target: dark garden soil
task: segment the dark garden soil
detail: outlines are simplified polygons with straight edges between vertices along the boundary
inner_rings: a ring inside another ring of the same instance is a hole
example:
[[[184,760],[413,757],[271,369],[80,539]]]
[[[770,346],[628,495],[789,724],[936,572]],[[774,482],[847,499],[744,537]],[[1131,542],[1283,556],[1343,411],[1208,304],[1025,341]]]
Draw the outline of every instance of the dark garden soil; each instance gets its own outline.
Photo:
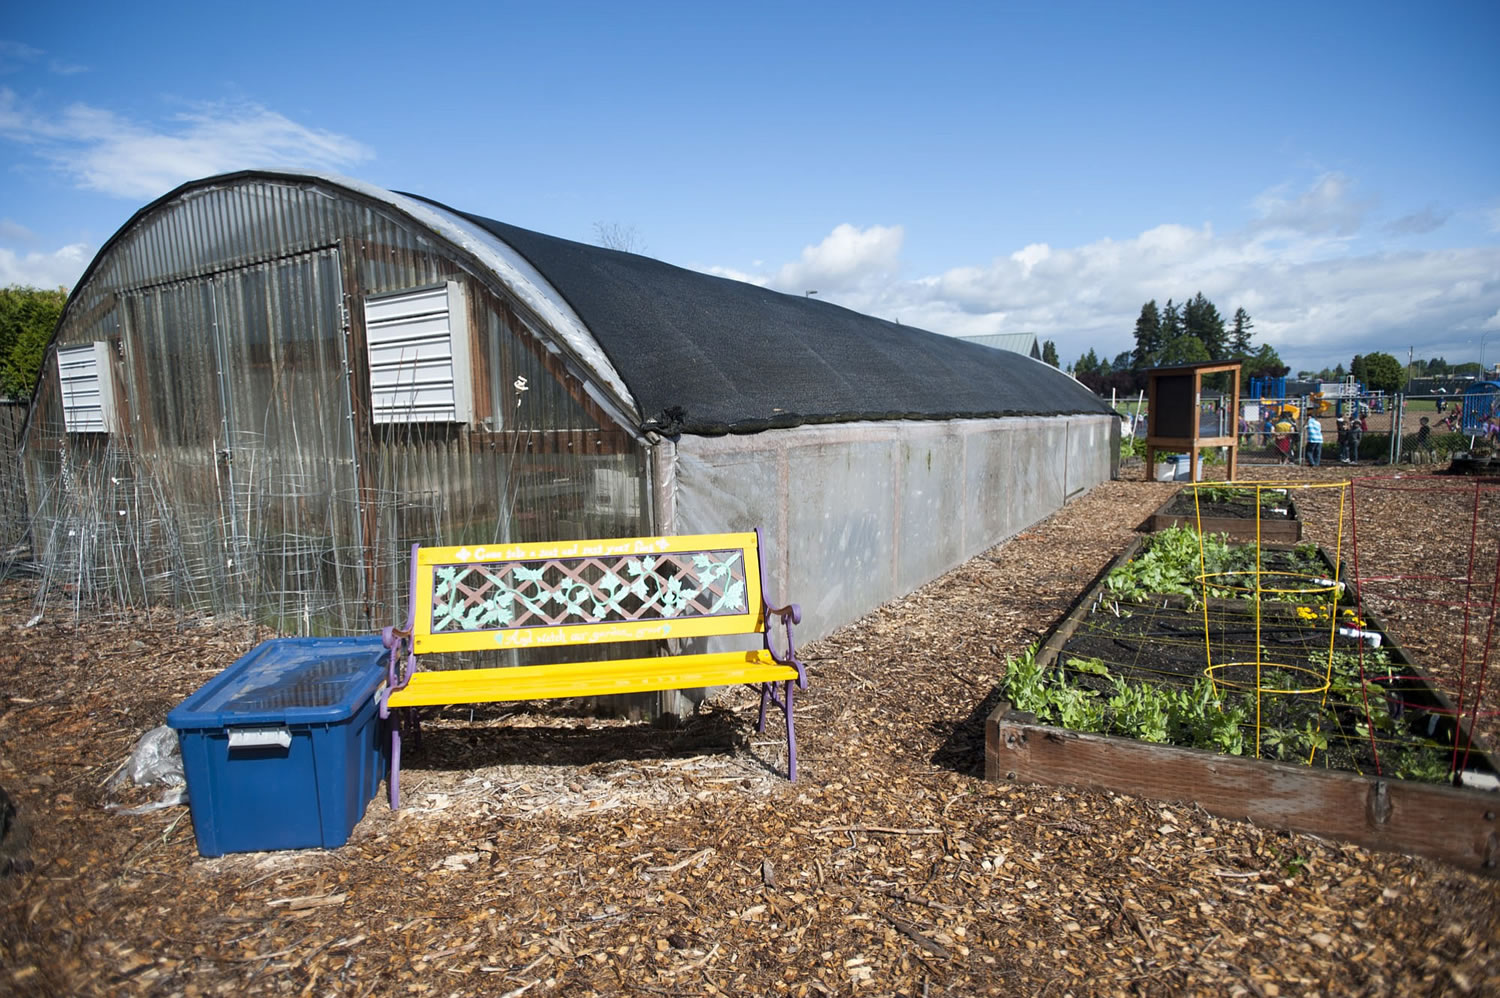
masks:
[[[1199,516],[1205,520],[1220,518],[1254,520],[1257,514],[1256,503],[1253,497],[1242,501],[1228,500],[1213,501],[1201,496],[1196,501],[1191,488],[1178,494],[1160,511],[1165,514],[1178,517],[1189,518]],[[1287,521],[1295,519],[1295,514],[1285,501],[1273,505],[1261,504],[1260,516],[1263,520],[1276,521]]]
[[[1438,781],[1451,756],[1453,727],[1441,712],[1427,709],[1440,706],[1429,685],[1414,668],[1376,669],[1372,660],[1366,675],[1371,682],[1329,690],[1328,649],[1359,659],[1361,641],[1331,633],[1326,619],[1313,624],[1296,615],[1296,603],[1263,602],[1258,621],[1253,605],[1243,600],[1210,600],[1206,611],[1189,607],[1183,597],[1169,597],[1152,606],[1138,606],[1119,616],[1104,607],[1091,614],[1065,644],[1059,657],[1068,685],[1098,691],[1106,697],[1113,686],[1110,677],[1171,689],[1186,689],[1211,672],[1226,707],[1244,706],[1247,717],[1244,756],[1309,762],[1314,766],[1370,774],[1393,772],[1395,763],[1414,770],[1426,761]],[[1372,742],[1367,727],[1371,714],[1363,696],[1373,696],[1395,722]],[[1293,751],[1301,743],[1280,738],[1310,730],[1327,739],[1325,750]],[[1109,678],[1077,667],[1079,662],[1105,664]],[[1476,756],[1468,761],[1473,768],[1490,768]],[[1257,723],[1260,730],[1259,753],[1254,751]]]
[[[16,871],[0,878],[0,995],[558,996],[1215,995],[1500,995],[1500,882],[1430,862],[1211,816],[1192,805],[1061,787],[984,782],[984,719],[995,707],[1007,656],[1017,656],[1055,624],[1177,486],[1134,480],[1106,483],[985,554],[805,648],[811,688],[798,699],[799,782],[784,780],[778,737],[754,733],[755,696],[729,690],[676,732],[583,716],[564,703],[443,712],[425,725],[424,747],[403,765],[404,808],[393,813],[377,798],[341,849],[199,857],[185,806],[129,817],[103,805],[149,801],[155,790],[112,796],[104,788],[141,734],[259,638],[241,622],[48,614],[39,621],[25,585],[0,592],[0,781],[17,808],[0,859]],[[1391,495],[1393,513],[1361,526],[1362,550],[1389,552],[1398,567],[1438,559],[1455,519],[1416,514],[1415,498]],[[1394,606],[1391,627],[1425,664],[1455,661],[1447,631],[1431,633],[1427,606]],[[1313,539],[1331,551],[1338,489],[1311,498]],[[1349,469],[1288,469],[1319,483]]]

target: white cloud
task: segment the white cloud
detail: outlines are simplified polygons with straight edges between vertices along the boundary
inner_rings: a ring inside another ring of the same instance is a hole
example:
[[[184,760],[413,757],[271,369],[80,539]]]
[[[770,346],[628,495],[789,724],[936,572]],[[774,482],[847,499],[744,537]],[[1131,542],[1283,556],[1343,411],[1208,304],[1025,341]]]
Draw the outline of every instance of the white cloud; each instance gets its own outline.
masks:
[[[81,275],[95,252],[94,248],[82,243],[74,243],[50,252],[21,252],[8,247],[0,247],[0,287],[15,285],[33,286],[42,288],[71,287]]]
[[[51,116],[26,107],[13,91],[0,88],[0,136],[25,147],[51,163],[81,187],[132,200],[155,197],[190,179],[245,168],[284,168],[339,172],[374,155],[367,147],[345,135],[302,125],[256,103],[199,103],[159,124],[142,124],[92,105],[74,104]]]
[[[759,286],[766,286],[769,282],[769,278],[764,276],[721,266],[706,267],[704,272],[717,276]]]
[[[799,260],[782,266],[770,283],[778,289],[796,292],[817,290],[821,295],[857,287],[866,279],[893,274],[897,270],[904,231],[901,226],[887,227],[876,225],[861,229],[846,223],[838,226],[818,244],[804,247]]]
[[[1394,235],[1422,235],[1436,230],[1444,225],[1450,216],[1451,212],[1439,209],[1435,204],[1429,204],[1419,211],[1409,213],[1386,224],[1385,231]]]
[[[1089,349],[1111,356],[1131,347],[1134,322],[1144,301],[1185,300],[1201,290],[1227,319],[1241,306],[1251,314],[1255,343],[1270,343],[1292,367],[1321,368],[1377,349],[1403,356],[1410,345],[1425,355],[1467,356],[1480,330],[1500,325],[1500,248],[1492,246],[1394,253],[1371,249],[1354,234],[1368,210],[1346,178],[1330,173],[1302,192],[1281,191],[1261,197],[1259,217],[1243,230],[1221,234],[1212,227],[1162,224],[1125,240],[1104,239],[1072,248],[1037,243],[997,255],[992,261],[901,279],[900,226],[862,230],[844,225],[771,276],[715,271],[795,293],[818,287],[820,296],[866,313],[953,335],[1027,331],[1057,342],[1060,354],[1068,363]],[[879,274],[879,280],[803,280],[813,273]]]
[[[1287,199],[1284,187],[1264,192],[1253,200],[1252,206],[1258,217],[1252,228],[1262,231],[1293,233],[1313,237],[1350,237],[1358,232],[1370,207],[1369,200],[1356,201],[1349,196],[1353,185],[1342,173],[1332,172],[1319,177],[1312,187],[1296,196]]]
[[[42,62],[47,53],[43,50],[15,41],[0,39],[0,73],[11,73],[18,72]],[[87,71],[87,67],[64,62],[54,57],[46,60],[47,70],[55,75],[72,75]]]
[[[7,218],[0,218],[0,239],[9,242],[33,242],[36,238],[35,234],[28,228]]]
[[[19,42],[0,39],[0,73],[16,72],[41,59],[45,55],[43,51]]]

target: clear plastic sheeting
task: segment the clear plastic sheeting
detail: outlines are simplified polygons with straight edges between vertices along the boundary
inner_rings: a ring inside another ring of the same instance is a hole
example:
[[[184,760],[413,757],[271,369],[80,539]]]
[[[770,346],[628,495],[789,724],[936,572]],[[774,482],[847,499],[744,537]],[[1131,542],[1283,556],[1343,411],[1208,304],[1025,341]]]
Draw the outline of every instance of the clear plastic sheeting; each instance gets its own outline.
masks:
[[[149,813],[187,802],[187,791],[183,763],[177,733],[164,724],[146,732],[137,742],[130,755],[106,785],[106,791],[111,794],[127,784],[142,787],[162,786],[166,790],[157,801],[131,808],[115,803],[107,803],[104,808],[128,816]]]
[[[689,533],[762,528],[767,600],[800,602],[804,621],[797,629],[798,642],[821,637],[895,597],[911,591],[1053,513],[1071,498],[1110,478],[1112,415],[927,422],[900,421],[805,427],[751,436],[681,437],[673,458],[675,472],[668,532]]]
[[[69,433],[55,375],[42,378],[26,433],[24,462],[31,547],[42,580],[35,607],[131,618],[165,606],[188,618],[224,615],[269,624],[281,635],[364,634],[404,619],[409,545],[649,534],[645,442],[618,418],[619,392],[576,361],[586,345],[545,288],[508,286],[533,280],[472,237],[460,248],[433,237],[436,209],[371,188],[268,175],[239,175],[173,194],[145,208],[106,245],[68,301],[56,346],[103,344],[120,409],[120,433]],[[470,362],[458,374],[469,378],[473,409],[464,423],[371,422],[363,298],[446,283],[462,284]]]

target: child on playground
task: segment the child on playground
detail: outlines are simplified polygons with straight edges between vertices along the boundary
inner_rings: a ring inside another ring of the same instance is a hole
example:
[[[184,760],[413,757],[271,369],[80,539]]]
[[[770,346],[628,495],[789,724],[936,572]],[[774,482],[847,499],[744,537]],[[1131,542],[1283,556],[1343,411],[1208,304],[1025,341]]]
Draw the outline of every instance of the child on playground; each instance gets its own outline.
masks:
[[[1430,459],[1433,453],[1433,446],[1431,442],[1431,430],[1428,417],[1424,416],[1420,419],[1413,449],[1413,458],[1417,451],[1425,452]]]
[[[1291,438],[1292,424],[1283,418],[1272,426],[1274,434],[1274,447],[1278,455],[1278,464],[1291,464]]]
[[[1362,415],[1357,415],[1350,421],[1347,432],[1345,448],[1341,449],[1340,458],[1341,463],[1350,464],[1359,464],[1359,450],[1364,430],[1364,421]]]

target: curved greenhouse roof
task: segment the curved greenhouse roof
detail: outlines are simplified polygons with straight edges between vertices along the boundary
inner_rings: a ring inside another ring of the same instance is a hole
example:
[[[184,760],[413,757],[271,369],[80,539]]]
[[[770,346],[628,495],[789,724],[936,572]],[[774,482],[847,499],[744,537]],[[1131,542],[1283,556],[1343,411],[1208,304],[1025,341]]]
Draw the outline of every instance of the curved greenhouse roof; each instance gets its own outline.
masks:
[[[668,434],[744,433],[803,424],[888,419],[934,419],[1108,413],[1110,408],[1074,380],[1040,361],[869,316],[832,304],[678,267],[647,257],[560,239],[479,216],[458,212],[523,255],[579,315],[634,395],[645,428]]]
[[[805,424],[896,419],[939,419],[1110,413],[1109,407],[1076,381],[1041,361],[869,316],[820,300],[788,294],[671,265],[651,258],[558,238],[453,209],[426,197],[395,193],[346,177],[246,170],[189,182],[140,210],[110,241],[117,239],[157,207],[200,190],[257,178],[308,185],[384,203],[437,237],[466,251],[529,303],[596,378],[633,411],[640,428],[665,435],[747,433]]]

